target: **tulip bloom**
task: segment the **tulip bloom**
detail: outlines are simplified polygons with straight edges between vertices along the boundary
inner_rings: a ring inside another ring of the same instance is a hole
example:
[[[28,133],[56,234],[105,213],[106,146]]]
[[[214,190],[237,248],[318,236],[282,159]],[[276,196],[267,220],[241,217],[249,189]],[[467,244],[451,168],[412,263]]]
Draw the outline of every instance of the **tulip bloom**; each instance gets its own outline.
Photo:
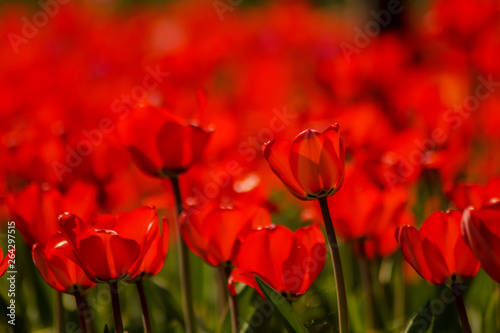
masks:
[[[128,213],[121,213],[115,216],[109,215],[102,215],[98,217],[91,223],[84,222],[77,216],[67,213],[60,216],[59,221],[63,235],[73,246],[81,266],[92,281],[97,282],[113,282],[123,279],[134,277],[140,272],[143,261],[159,232],[158,216],[154,208],[144,206],[135,209]]]
[[[262,209],[248,211],[235,207],[211,207],[195,213],[183,213],[180,218],[182,235],[185,242],[189,249],[208,264],[214,266],[224,266],[230,261],[234,246],[238,239],[248,233],[253,229],[266,226],[271,224],[271,219],[269,214],[266,210]]]
[[[211,134],[211,130],[206,130],[194,123],[184,122],[160,108],[148,105],[135,108],[128,117],[120,122],[118,129],[122,143],[128,150],[134,162],[140,170],[152,176],[159,177],[167,176],[174,177],[186,171],[202,154]]]
[[[92,218],[97,211],[96,200],[97,191],[95,187],[84,183],[76,183],[64,194],[58,190],[49,186],[32,183],[19,193],[15,195],[9,195],[7,198],[7,203],[12,219],[16,221],[16,225],[28,245],[32,247],[34,243],[45,244],[59,231],[58,216],[66,211],[71,211],[85,219]]]
[[[231,293],[235,294],[234,282],[241,282],[257,290],[260,295],[265,298],[257,284],[254,275],[258,276],[276,290],[290,298],[298,297],[305,293],[312,284],[323,268],[326,258],[326,249],[323,235],[316,223],[314,225],[300,228],[293,232],[285,227],[273,225],[256,230],[248,234],[235,250],[231,260],[236,267],[231,274],[229,284]]]
[[[461,213],[457,211],[449,211],[445,212],[436,212],[426,219],[419,230],[411,226],[403,226],[398,228],[396,232],[396,238],[403,252],[406,261],[411,264],[418,274],[428,281],[436,285],[442,285],[446,283],[450,283],[455,276],[459,276],[465,279],[469,279],[475,276],[480,267],[480,265],[478,261],[467,244],[461,233],[460,225],[462,217]]]
[[[464,211],[462,221],[462,231],[472,251],[481,264],[487,274],[498,283],[500,283],[500,202],[493,202],[476,211],[473,207],[469,207]]]
[[[338,191],[343,182],[345,153],[343,143],[339,133],[339,126],[335,124],[330,126],[322,133],[314,130],[308,129],[297,135],[293,141],[287,140],[273,140],[265,144],[263,148],[263,153],[273,171],[283,182],[291,193],[301,200],[314,200],[332,195]]]
[[[57,291],[69,294],[83,293],[95,285],[87,276],[82,268],[74,260],[75,256],[73,248],[62,235],[56,234],[44,246],[38,243],[34,244],[32,250],[32,257],[36,267],[47,284]]]

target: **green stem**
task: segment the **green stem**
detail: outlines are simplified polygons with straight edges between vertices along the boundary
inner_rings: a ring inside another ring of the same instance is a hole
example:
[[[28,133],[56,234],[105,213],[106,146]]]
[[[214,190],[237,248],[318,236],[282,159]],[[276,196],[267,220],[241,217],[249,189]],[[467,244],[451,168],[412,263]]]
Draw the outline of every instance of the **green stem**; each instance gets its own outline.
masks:
[[[221,312],[222,313],[226,311],[227,310],[229,293],[228,292],[227,279],[225,273],[225,272],[222,266],[219,266],[217,270],[218,276],[219,292],[218,303],[218,307]]]
[[[113,313],[114,317],[115,329],[116,333],[124,333],[123,323],[122,321],[120,305],[119,297],[118,292],[118,282],[116,281],[114,282],[110,282],[109,285],[111,294]]]
[[[229,265],[224,266],[219,266],[219,276],[221,281],[221,285],[225,285],[225,290],[224,294],[225,294],[228,300],[229,308],[231,317],[232,329],[232,333],[239,333],[239,326],[238,317],[239,313],[237,297],[230,294],[227,289],[227,282],[229,277],[231,273],[231,269]]]
[[[136,284],[140,299],[142,311],[143,324],[144,330],[145,333],[151,333],[152,329],[149,311],[145,293],[144,290],[143,284],[143,280],[139,279],[136,283]]]
[[[185,328],[187,333],[196,333],[195,316],[192,301],[193,300],[191,282],[191,276],[189,258],[189,253],[186,245],[182,237],[179,218],[183,211],[183,207],[179,184],[177,177],[170,177],[175,197],[177,214],[176,223],[176,238],[179,249],[179,268],[181,287],[183,299],[183,305],[185,320]]]
[[[374,299],[372,281],[372,276],[369,262],[366,257],[364,253],[364,244],[362,243],[358,245],[362,248],[361,257],[359,262],[360,266],[360,271],[362,282],[362,287],[367,300],[365,302],[366,328],[368,331],[372,331],[375,327]]]
[[[87,308],[86,300],[84,298],[79,292],[75,292],[74,297],[75,295],[77,313],[79,320],[80,328],[82,333],[87,333],[86,317],[85,316]]]
[[[468,319],[465,306],[463,299],[461,290],[458,287],[458,283],[456,282],[456,278],[454,275],[452,278],[453,282],[452,283],[452,291],[455,296],[455,302],[459,316],[462,326],[462,332],[465,333],[472,333],[471,328]]]
[[[405,308],[405,301],[406,292],[403,274],[403,259],[401,251],[397,251],[396,255],[394,271],[394,276],[395,276],[393,285],[394,289],[394,319],[396,324],[404,324]]]
[[[496,289],[497,305],[496,303],[497,308],[496,325],[497,331],[500,331],[500,284],[496,283]]]
[[[59,292],[56,293],[55,308],[55,318],[54,316],[55,326],[56,332],[62,332],[65,330],[64,315],[64,308],[62,302],[62,294]]]
[[[332,257],[333,268],[337,292],[337,299],[339,323],[339,327],[340,333],[349,333],[348,322],[348,313],[346,293],[341,261],[337,240],[333,226],[326,197],[319,199],[318,200],[321,210],[327,234],[328,243]]]

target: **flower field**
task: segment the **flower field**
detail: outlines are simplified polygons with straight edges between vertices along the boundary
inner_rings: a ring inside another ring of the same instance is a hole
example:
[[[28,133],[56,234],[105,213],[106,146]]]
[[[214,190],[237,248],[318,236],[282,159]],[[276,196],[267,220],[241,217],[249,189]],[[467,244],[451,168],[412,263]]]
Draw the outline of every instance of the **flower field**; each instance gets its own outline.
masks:
[[[186,1],[41,0],[0,2],[0,60],[0,332],[212,332],[216,333],[257,332],[500,332],[500,60],[500,4],[497,0],[263,1],[238,0]]]

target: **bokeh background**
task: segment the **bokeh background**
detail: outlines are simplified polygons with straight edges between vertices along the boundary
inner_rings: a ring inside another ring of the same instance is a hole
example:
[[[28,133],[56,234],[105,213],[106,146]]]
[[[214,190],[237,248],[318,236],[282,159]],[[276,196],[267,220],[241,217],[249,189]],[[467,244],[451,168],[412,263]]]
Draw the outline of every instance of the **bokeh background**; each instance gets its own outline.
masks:
[[[69,154],[86,138],[85,132],[99,129],[101,119],[108,118],[115,124],[141,100],[168,108],[181,116],[216,129],[203,160],[182,179],[183,194],[189,200],[247,194],[273,211],[273,222],[295,228],[320,219],[316,207],[292,199],[269,169],[260,152],[260,145],[273,137],[291,138],[307,127],[322,129],[334,121],[340,124],[347,149],[349,170],[360,170],[383,193],[404,187],[406,217],[400,221],[419,225],[432,211],[456,207],[450,195],[457,184],[468,182],[484,183],[500,172],[499,91],[500,72],[499,3],[493,0],[365,1],[225,1],[131,1],[55,1],[0,1],[0,200],[0,222],[11,220],[5,203],[8,195],[17,193],[31,182],[41,182],[65,191],[80,180],[97,187],[101,213],[126,212],[142,204],[155,205],[163,216],[173,219],[174,207],[170,185],[141,174],[130,162],[114,131],[102,137],[71,171],[57,174],[53,162],[67,164]],[[399,333],[428,300],[440,300],[443,288],[430,285],[404,264],[393,237],[394,227],[387,227],[379,241],[384,250],[374,252],[368,268],[372,271],[378,331]],[[17,323],[15,328],[7,326],[1,303],[0,332],[52,332],[55,292],[43,282],[31,260],[30,251],[17,236]],[[156,332],[184,332],[175,247],[173,245],[162,272],[145,283]],[[334,288],[329,261],[309,292],[293,305],[311,332],[331,332],[337,319]],[[229,332],[226,313],[218,311],[216,271],[193,255],[195,309],[206,332]],[[467,285],[465,300],[474,332],[496,332],[498,293],[494,282],[482,271]],[[354,251],[356,240],[346,230],[341,248],[345,269],[352,332],[365,332],[365,303],[368,299],[361,285],[359,260]],[[124,285],[122,300],[125,325],[131,333],[142,331],[139,302],[134,288]],[[103,285],[87,293],[96,311],[95,328],[98,333],[111,321],[111,306]],[[434,332],[458,332],[460,328],[454,304],[446,304],[434,320]],[[230,186],[211,192],[207,188],[233,159],[242,167]],[[249,288],[243,288],[240,299],[242,319],[249,320],[259,296]],[[356,193],[345,199],[344,208],[356,212],[363,204],[363,189],[353,181],[349,187]],[[77,322],[73,298],[63,297],[67,322]],[[156,87],[148,88],[143,81],[151,71],[159,73]],[[281,331],[280,322],[273,318],[266,321],[264,331]],[[436,129],[442,130],[447,140],[428,143]],[[270,131],[272,121],[279,114],[285,126]],[[0,280],[0,298],[6,302],[7,281]],[[198,90],[206,92],[206,100],[197,99]],[[479,86],[489,97],[476,96]]]

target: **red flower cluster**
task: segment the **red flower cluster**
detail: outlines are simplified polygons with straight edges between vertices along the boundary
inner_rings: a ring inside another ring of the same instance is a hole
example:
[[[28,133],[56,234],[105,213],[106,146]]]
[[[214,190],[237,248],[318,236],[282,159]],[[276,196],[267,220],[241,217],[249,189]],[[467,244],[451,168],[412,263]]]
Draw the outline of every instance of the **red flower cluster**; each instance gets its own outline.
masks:
[[[418,11],[409,8],[400,14],[400,32],[382,29],[363,46],[349,27],[355,24],[331,8],[316,8],[304,0],[284,4],[269,2],[259,8],[228,11],[223,25],[211,2],[180,3],[135,10],[126,21],[100,1],[65,4],[34,37],[11,37],[26,32],[18,18],[25,17],[22,7],[3,5],[0,32],[9,39],[12,48],[1,48],[0,83],[0,220],[5,221],[9,212],[27,245],[44,280],[58,291],[75,294],[84,292],[98,282],[137,281],[160,271],[167,254],[169,227],[152,206],[174,216],[174,199],[178,213],[188,207],[177,225],[179,252],[187,247],[209,265],[227,268],[234,264],[230,286],[239,281],[257,289],[254,274],[291,298],[305,293],[323,268],[325,244],[318,224],[292,230],[271,224],[269,214],[281,214],[293,203],[284,188],[301,200],[291,219],[319,220],[319,211],[307,202],[318,199],[330,245],[336,245],[335,231],[366,259],[391,256],[399,244],[407,261],[429,282],[440,285],[456,277],[473,278],[481,264],[492,278],[500,282],[498,238],[500,121],[499,5],[497,0],[431,0]],[[418,229],[413,227],[415,216],[429,216]],[[171,185],[147,176],[172,179]],[[336,274],[342,276],[342,268],[334,263]],[[458,211],[436,212],[451,207]]]

